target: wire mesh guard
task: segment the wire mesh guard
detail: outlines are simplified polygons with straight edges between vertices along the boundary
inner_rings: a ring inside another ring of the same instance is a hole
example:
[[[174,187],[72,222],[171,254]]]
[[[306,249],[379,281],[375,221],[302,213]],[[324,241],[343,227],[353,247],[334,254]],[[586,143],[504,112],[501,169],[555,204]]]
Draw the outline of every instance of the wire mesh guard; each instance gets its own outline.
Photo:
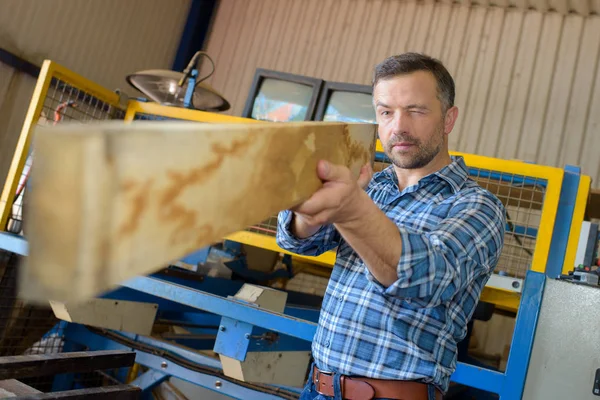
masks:
[[[505,206],[507,214],[507,222],[504,247],[495,271],[501,275],[519,278],[524,278],[531,266],[536,243],[537,232],[539,227],[544,196],[547,182],[543,179],[504,173],[482,169],[470,168],[469,172],[471,178],[498,198]],[[275,237],[277,229],[277,214],[262,222],[246,229],[247,231]],[[390,164],[385,162],[377,162],[374,171],[380,171]]]
[[[17,285],[18,267],[22,258],[10,252],[0,251],[0,356],[52,353],[61,352],[64,346],[63,333],[50,307],[26,304],[17,298]],[[125,115],[124,111],[103,101],[91,93],[76,87],[61,79],[53,78],[48,89],[38,120],[38,125],[55,125],[65,121],[123,120]],[[12,214],[6,227],[7,232],[23,234],[23,219],[23,205],[26,201],[27,182],[32,166],[35,162],[35,154],[29,154],[18,184],[13,203]],[[23,379],[24,382],[41,391],[50,391],[55,377],[46,376]],[[74,377],[77,384],[94,386],[102,376],[102,371]]]
[[[56,125],[64,121],[77,121],[81,122],[107,120],[123,120],[125,116],[124,110],[106,103],[93,94],[57,78],[53,78],[48,89],[38,120],[38,125]],[[25,195],[27,180],[30,173],[33,156],[29,154],[26,164],[20,177],[19,184],[13,201],[12,214],[6,230],[13,233],[21,233],[23,228],[23,202]]]

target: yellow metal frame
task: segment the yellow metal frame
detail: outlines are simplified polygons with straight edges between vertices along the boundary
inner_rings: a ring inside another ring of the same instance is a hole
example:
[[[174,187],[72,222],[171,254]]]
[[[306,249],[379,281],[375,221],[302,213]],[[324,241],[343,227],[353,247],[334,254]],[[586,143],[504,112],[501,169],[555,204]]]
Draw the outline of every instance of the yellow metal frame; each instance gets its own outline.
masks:
[[[52,79],[56,78],[90,94],[108,104],[117,108],[121,108],[119,104],[119,96],[115,93],[50,60],[45,60],[42,65],[32,97],[7,175],[0,199],[0,229],[4,229],[11,214],[15,193],[28,156],[33,131],[39,119]]]
[[[253,119],[231,116],[176,107],[163,106],[156,103],[148,103],[135,100],[129,100],[125,116],[125,121],[129,122],[134,120],[135,115],[139,113],[191,121],[209,123],[258,123],[261,122]]]

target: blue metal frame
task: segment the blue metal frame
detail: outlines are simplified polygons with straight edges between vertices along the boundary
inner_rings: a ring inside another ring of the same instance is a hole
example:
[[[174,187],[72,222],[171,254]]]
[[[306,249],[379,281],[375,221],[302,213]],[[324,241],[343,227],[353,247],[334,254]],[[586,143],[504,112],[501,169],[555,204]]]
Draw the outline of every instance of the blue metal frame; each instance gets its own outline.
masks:
[[[182,71],[186,66],[196,51],[203,49],[208,35],[211,22],[217,7],[217,0],[192,0],[190,6],[187,19],[174,60],[172,69],[176,71]]]
[[[5,49],[0,47],[0,62],[4,63],[14,68],[19,71],[27,74],[36,79],[38,78],[41,68],[38,66],[28,61]]]
[[[461,363],[458,363],[456,370],[451,379],[457,383],[498,394],[501,400],[511,400],[520,399],[524,390],[526,375],[532,348],[544,290],[546,275],[538,272],[529,271],[526,277],[513,335],[506,371],[503,373]]]
[[[273,331],[306,340],[311,341],[316,331],[316,323],[302,320],[282,314],[259,308],[257,306],[232,299],[226,299],[212,294],[191,289],[182,285],[178,285],[154,278],[144,277],[139,277],[123,282],[122,286],[201,310],[207,311],[243,322],[254,324]]]
[[[552,238],[546,269],[546,274],[552,278],[556,278],[561,275],[564,263],[564,258],[566,253],[569,237],[571,224],[578,193],[581,171],[579,167],[567,165],[565,169],[558,206]]]
[[[11,232],[0,232],[0,250],[5,250],[25,257],[28,253],[28,244],[25,238],[22,236],[10,233]]]

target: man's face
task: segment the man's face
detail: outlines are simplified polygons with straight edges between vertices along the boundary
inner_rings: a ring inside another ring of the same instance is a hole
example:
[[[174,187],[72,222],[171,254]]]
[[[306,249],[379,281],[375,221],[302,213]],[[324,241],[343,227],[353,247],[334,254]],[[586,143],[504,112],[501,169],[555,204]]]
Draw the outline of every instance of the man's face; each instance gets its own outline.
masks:
[[[437,83],[434,76],[430,73],[425,71],[416,72],[379,81],[374,89],[373,95],[376,111],[379,137],[386,154],[395,166],[404,169],[417,169],[425,167],[437,156],[444,147],[446,136],[452,128],[455,118],[449,118],[453,121],[448,122],[443,111],[443,106],[438,98]]]

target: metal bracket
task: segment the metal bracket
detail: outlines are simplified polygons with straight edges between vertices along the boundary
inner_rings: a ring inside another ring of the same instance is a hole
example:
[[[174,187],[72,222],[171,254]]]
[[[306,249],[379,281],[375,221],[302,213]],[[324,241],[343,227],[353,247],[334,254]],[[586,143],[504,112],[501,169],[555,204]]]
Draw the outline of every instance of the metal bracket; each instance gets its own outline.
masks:
[[[241,361],[245,361],[252,334],[253,326],[248,323],[235,320],[227,317],[222,317],[219,329],[214,347],[214,351],[219,354]]]

